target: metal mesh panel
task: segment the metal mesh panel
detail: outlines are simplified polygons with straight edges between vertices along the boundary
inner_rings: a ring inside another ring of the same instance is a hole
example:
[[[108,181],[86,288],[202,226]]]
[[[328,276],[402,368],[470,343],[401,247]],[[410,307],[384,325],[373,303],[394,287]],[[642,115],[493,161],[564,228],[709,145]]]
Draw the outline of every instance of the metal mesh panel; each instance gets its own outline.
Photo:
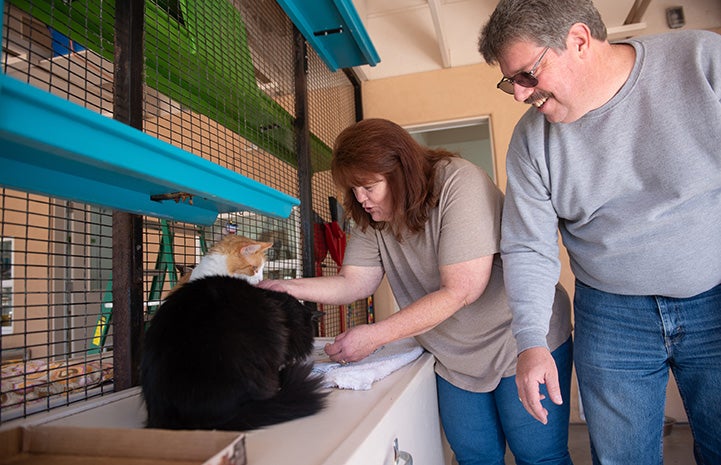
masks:
[[[109,212],[79,204],[2,189],[2,222],[1,226],[3,275],[2,298],[2,410],[0,414],[4,420],[112,391],[112,386],[106,383],[112,379],[112,355],[88,349],[94,338],[98,313],[108,299],[104,299],[104,284],[110,275]]]
[[[274,0],[208,1],[147,0],[145,12],[145,82],[142,108],[144,132],[298,198],[299,192],[294,128],[296,96],[293,26]],[[2,260],[2,375],[0,423],[113,391],[113,350],[134,342],[113,339],[112,256],[112,211],[99,207],[6,189],[0,190],[0,232]],[[148,319],[180,276],[182,265],[194,265],[211,245],[230,232],[273,243],[266,269],[266,277],[278,279],[302,276],[302,233],[333,222],[329,197],[336,197],[329,171],[330,148],[337,133],[355,120],[353,88],[343,72],[331,73],[313,51],[309,49],[308,97],[312,174],[312,198],[300,201],[313,203],[314,218],[302,218],[298,208],[287,219],[272,218],[249,211],[221,214],[211,227],[149,217],[143,217],[143,305]],[[73,1],[5,0],[2,72],[112,118],[113,106],[113,76],[114,3],[101,0]],[[345,306],[328,306],[318,334],[332,337],[348,326],[367,322],[366,300]],[[318,260],[318,273],[336,274],[338,265],[329,252]],[[337,224],[346,227],[342,217]]]
[[[112,89],[113,65],[108,58],[112,57],[112,42],[114,17],[106,13],[104,21],[99,21],[93,31],[79,27],[77,16],[99,14],[86,8],[70,8],[63,2],[39,2],[35,6],[31,0],[5,2],[3,45],[4,58],[2,65],[4,73],[65,98],[77,104],[103,114],[112,115]],[[92,50],[82,44],[98,43]],[[109,42],[98,37],[110,37]]]
[[[308,101],[310,130],[330,145],[341,131],[355,121],[355,107],[351,104],[354,100],[354,88],[343,72],[332,73],[313,50],[309,49]],[[342,259],[342,243],[329,232],[333,222],[337,223],[342,231],[347,232],[349,224],[342,211],[343,200],[340,193],[335,189],[330,170],[315,171],[312,178],[312,201],[316,232],[323,231],[322,237],[315,237],[315,259],[316,275],[336,275]],[[365,299],[340,306],[324,305],[322,309],[325,313],[321,327],[321,335],[334,336],[354,325],[366,323],[368,319],[368,303]],[[338,102],[349,102],[343,105]]]
[[[294,149],[293,121],[294,95],[292,25],[274,1],[234,3],[219,1],[188,2],[187,8],[174,8],[173,2],[146,9],[146,88],[144,108],[145,131],[163,140],[298,198],[298,182]],[[146,223],[145,270],[148,302],[156,302],[174,283],[178,266],[194,265],[207,249],[225,234],[232,232],[275,244],[268,254],[268,277],[299,277],[302,273],[300,258],[300,219],[297,211],[288,219],[277,219],[249,212],[222,214],[213,226],[201,228],[192,225],[148,219]]]
[[[110,212],[97,207],[6,189],[0,189],[0,238],[2,242],[2,333],[0,340],[2,356],[0,422],[111,392],[113,365],[112,352],[92,349],[98,317],[104,305],[113,305],[105,287],[111,273]],[[112,63],[102,57],[103,48],[93,52],[68,37],[70,29],[76,38],[88,32],[75,28],[65,15],[51,15],[55,8],[37,8],[29,2],[5,2],[4,16],[2,72],[97,112],[109,115],[112,110]]]

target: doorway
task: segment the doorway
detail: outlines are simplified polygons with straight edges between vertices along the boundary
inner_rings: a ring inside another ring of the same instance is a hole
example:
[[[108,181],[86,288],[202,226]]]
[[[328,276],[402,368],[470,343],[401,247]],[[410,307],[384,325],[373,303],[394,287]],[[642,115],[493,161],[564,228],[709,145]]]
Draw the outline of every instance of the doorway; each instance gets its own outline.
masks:
[[[486,171],[493,181],[496,183],[495,166],[492,147],[490,121],[488,117],[475,118],[408,126],[404,127],[416,141],[425,146],[436,148],[443,148],[455,153],[479,166]]]

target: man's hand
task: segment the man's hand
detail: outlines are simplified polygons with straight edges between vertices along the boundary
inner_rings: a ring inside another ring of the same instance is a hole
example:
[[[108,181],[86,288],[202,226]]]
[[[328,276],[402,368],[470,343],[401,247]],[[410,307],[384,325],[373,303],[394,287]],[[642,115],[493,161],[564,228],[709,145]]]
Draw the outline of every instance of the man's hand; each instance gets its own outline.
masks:
[[[545,384],[552,402],[558,405],[563,404],[558,378],[557,368],[549,350],[543,347],[536,347],[523,351],[518,358],[516,380],[520,400],[525,408],[532,416],[543,424],[547,423],[548,411],[542,406],[541,401],[546,398],[540,391],[540,385]]]

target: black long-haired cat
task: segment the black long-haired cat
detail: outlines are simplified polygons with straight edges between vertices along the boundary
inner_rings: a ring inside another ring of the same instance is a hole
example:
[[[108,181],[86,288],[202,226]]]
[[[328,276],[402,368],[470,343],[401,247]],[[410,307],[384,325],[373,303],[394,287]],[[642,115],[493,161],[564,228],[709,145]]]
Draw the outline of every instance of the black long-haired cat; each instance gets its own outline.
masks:
[[[312,365],[304,362],[312,351],[315,319],[320,312],[313,311],[288,294],[257,288],[246,280],[256,283],[262,276],[264,252],[272,244],[253,241],[241,236],[229,235],[213,247],[193,271],[189,280],[175,287],[153,317],[145,334],[141,367],[141,384],[148,415],[146,426],[151,428],[245,430],[258,428],[314,414],[323,409],[325,395],[319,378],[311,375]]]

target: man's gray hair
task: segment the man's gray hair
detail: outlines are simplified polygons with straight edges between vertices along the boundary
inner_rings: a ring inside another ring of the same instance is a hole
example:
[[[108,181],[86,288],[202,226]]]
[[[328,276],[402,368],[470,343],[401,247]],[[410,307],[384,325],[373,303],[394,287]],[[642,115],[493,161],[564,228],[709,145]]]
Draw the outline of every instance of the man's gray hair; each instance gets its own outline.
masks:
[[[584,23],[589,27],[592,37],[602,41],[607,39],[606,26],[591,0],[501,0],[488,21],[482,29],[478,44],[479,51],[487,63],[495,65],[505,48],[519,41],[528,41],[544,47],[550,47],[556,50],[565,50],[567,34],[574,23]]]

